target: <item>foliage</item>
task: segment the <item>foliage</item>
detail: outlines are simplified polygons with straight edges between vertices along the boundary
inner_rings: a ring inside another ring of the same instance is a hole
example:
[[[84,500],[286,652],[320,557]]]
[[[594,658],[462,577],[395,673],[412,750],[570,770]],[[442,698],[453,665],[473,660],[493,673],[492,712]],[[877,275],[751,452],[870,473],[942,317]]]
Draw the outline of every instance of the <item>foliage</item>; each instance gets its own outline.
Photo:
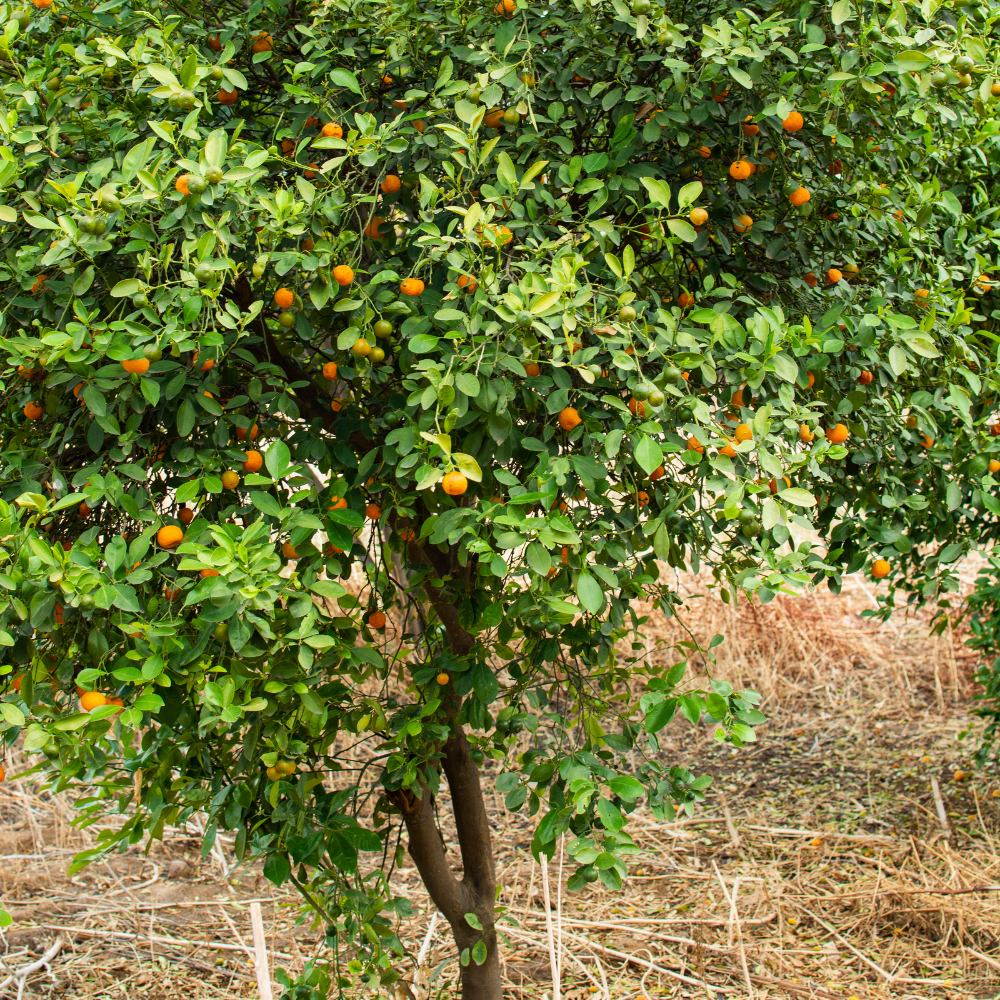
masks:
[[[220,829],[235,830],[238,858],[264,858],[267,878],[297,883],[322,921],[339,962],[334,984],[392,982],[401,946],[393,927],[410,905],[388,890],[406,824],[410,851],[459,942],[467,996],[498,997],[496,885],[478,773],[485,761],[509,807],[537,818],[532,851],[551,855],[564,832],[577,867],[570,886],[621,886],[633,848],[625,820],[644,797],[659,818],[694,809],[710,780],[661,758],[656,735],[676,716],[718,719],[718,740],[752,741],[758,697],[711,676],[712,653],[691,641],[652,658],[638,601],[678,614],[681,599],[660,570],[708,567],[730,601],[842,578],[883,558],[914,601],[954,590],[953,562],[979,538],[978,513],[1000,513],[988,467],[994,396],[992,285],[996,121],[989,73],[993,14],[948,3],[739,7],[578,1],[561,9],[467,2],[286,4],[40,6],[29,13],[5,7],[0,288],[3,292],[2,629],[8,686],[0,706],[7,745],[22,736],[60,790],[79,789],[85,823],[118,809],[129,817],[80,863],[205,812],[207,852]],[[452,794],[465,874],[451,877],[430,804],[446,779]],[[315,966],[301,995],[326,993],[328,972]]]

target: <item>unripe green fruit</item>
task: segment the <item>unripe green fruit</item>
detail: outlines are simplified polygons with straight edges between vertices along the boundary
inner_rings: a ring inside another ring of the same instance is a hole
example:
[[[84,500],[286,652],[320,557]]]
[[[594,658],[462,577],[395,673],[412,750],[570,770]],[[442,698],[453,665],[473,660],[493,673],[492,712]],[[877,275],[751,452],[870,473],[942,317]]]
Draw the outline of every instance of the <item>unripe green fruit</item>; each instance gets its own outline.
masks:
[[[514,126],[520,123],[521,118],[519,113],[514,108],[508,108],[503,115],[503,122],[509,126]]]
[[[188,189],[191,194],[200,194],[204,192],[206,188],[206,184],[205,179],[196,174],[190,174],[188,177],[188,181],[187,185]]]
[[[374,324],[373,329],[374,332],[377,337],[384,338],[390,336],[393,330],[392,324],[388,321],[384,320],[379,320]]]
[[[177,107],[184,110],[189,110],[194,107],[196,100],[195,95],[189,91],[184,91],[177,95]]]
[[[279,324],[284,328],[288,329],[294,326],[296,322],[296,318],[294,313],[288,312],[287,311],[281,313],[278,318]]]
[[[93,223],[93,227],[91,231],[94,235],[103,235],[107,229],[107,223],[102,219],[95,219]]]
[[[259,279],[265,274],[266,267],[263,263],[257,262],[252,266],[252,272],[255,279]]]
[[[98,207],[109,214],[117,212],[120,208],[120,201],[117,196],[110,192],[102,192],[98,202]]]
[[[151,362],[159,361],[162,357],[162,349],[156,345],[147,345],[143,350],[144,356]]]
[[[948,82],[948,78],[947,74],[941,71],[938,71],[931,75],[931,85],[937,89],[941,89],[947,86]]]
[[[373,347],[369,356],[371,361],[377,363],[381,363],[385,358],[385,352],[383,348],[379,347]]]
[[[651,383],[645,381],[638,384],[632,391],[632,396],[637,400],[644,401],[648,399],[655,388]]]
[[[957,74],[967,74],[971,73],[975,66],[974,60],[967,55],[961,55],[953,62],[953,67]]]
[[[522,329],[526,329],[532,326],[533,320],[532,314],[526,310],[521,310],[517,315],[516,321],[518,326]]]
[[[626,305],[620,308],[618,315],[620,321],[628,323],[635,321],[637,314],[635,309],[631,306]]]
[[[224,622],[220,622],[216,626],[213,632],[214,638],[223,643],[228,639],[229,632],[229,628],[228,624]]]
[[[149,305],[149,299],[145,292],[139,292],[132,296],[132,303],[137,308],[143,308]]]
[[[217,167],[212,167],[206,173],[205,178],[208,183],[214,185],[221,183],[223,179],[223,171]]]
[[[665,395],[661,390],[653,388],[655,389],[650,394],[648,398],[649,404],[654,408],[659,408],[665,403]]]
[[[200,284],[207,284],[213,280],[214,276],[214,271],[207,263],[199,263],[194,270],[194,275]]]
[[[224,74],[222,67],[215,66],[211,71],[208,78],[214,82],[219,82],[223,80]]]

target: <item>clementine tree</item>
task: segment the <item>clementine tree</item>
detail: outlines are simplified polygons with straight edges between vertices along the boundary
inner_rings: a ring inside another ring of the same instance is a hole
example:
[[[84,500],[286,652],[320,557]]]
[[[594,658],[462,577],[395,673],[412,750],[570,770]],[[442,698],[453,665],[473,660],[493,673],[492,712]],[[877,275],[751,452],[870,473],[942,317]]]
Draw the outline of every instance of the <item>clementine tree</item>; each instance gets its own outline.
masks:
[[[59,790],[81,794],[86,823],[112,808],[128,816],[81,864],[203,813],[206,852],[221,830],[235,831],[235,857],[299,888],[322,922],[335,963],[311,965],[294,996],[393,983],[404,951],[395,928],[410,907],[385,877],[408,851],[455,935],[465,998],[501,996],[497,938],[502,907],[482,789],[486,780],[535,821],[531,850],[550,857],[562,841],[574,865],[570,889],[622,885],[634,847],[626,820],[643,800],[660,819],[694,809],[711,781],[661,753],[657,735],[676,717],[717,719],[716,738],[740,746],[754,738],[758,696],[711,674],[713,654],[693,641],[658,650],[642,638],[649,607],[682,615],[682,599],[662,568],[706,570],[727,600],[760,599],[865,569],[922,601],[954,589],[953,561],[976,541],[975,511],[1000,512],[992,493],[996,246],[990,202],[997,127],[986,7],[832,3],[757,13],[699,2],[677,10],[646,0],[548,7],[453,2],[218,5],[57,2],[28,11],[5,5],[0,162],[2,397],[0,620],[3,740],[22,743]],[[447,787],[461,858],[446,852],[434,807]]]

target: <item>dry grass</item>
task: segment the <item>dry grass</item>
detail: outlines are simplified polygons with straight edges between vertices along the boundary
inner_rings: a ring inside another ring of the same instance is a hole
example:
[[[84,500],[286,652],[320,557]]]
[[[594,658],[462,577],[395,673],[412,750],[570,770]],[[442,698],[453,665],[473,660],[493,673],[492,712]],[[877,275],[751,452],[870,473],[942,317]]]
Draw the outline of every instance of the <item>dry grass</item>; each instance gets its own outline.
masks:
[[[851,581],[844,594],[779,599],[765,608],[733,608],[699,596],[697,580],[684,580],[692,594],[686,623],[701,639],[722,632],[718,674],[762,692],[770,721],[753,747],[737,752],[714,743],[711,729],[676,721],[665,733],[665,757],[713,773],[717,780],[706,808],[692,820],[662,826],[641,812],[634,823],[637,840],[647,851],[621,894],[593,887],[578,895],[561,890],[559,859],[549,867],[553,934],[560,941],[562,998],[688,997],[772,998],[994,998],[1000,990],[1000,781],[994,771],[956,780],[956,770],[968,771],[974,736],[959,740],[970,725],[970,662],[957,636],[928,637],[926,614],[879,625],[859,617],[874,601],[861,580]],[[16,923],[2,934],[3,963],[14,970],[35,960],[60,936],[66,943],[49,967],[29,977],[24,995],[205,1000],[256,996],[248,901],[262,899],[272,962],[294,971],[315,951],[318,934],[307,926],[295,927],[296,902],[250,871],[230,876],[227,844],[202,861],[197,830],[174,830],[146,856],[140,848],[67,877],[68,862],[89,837],[73,827],[70,803],[41,796],[31,784],[16,782],[0,787],[0,885]],[[542,875],[526,850],[532,824],[491,796],[504,901],[515,920],[502,951],[512,998],[553,998]],[[452,998],[457,965],[442,923],[429,939],[427,961],[414,986],[417,997]],[[427,937],[432,912],[413,868],[396,875],[395,888],[412,896],[415,914],[399,934],[415,956]],[[678,625],[654,614],[646,631],[651,644],[680,637]],[[940,788],[942,819],[932,788]]]

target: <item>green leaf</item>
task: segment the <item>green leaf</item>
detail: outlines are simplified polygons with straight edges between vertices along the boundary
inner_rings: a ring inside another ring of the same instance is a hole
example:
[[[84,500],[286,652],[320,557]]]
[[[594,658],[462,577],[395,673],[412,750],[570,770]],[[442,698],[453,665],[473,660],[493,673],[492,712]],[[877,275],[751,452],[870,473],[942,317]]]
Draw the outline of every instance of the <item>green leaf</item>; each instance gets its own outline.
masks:
[[[649,193],[652,200],[663,207],[669,209],[670,201],[670,187],[666,182],[650,177],[643,176],[640,180]]]
[[[578,575],[576,586],[576,592],[581,605],[586,610],[595,614],[602,608],[604,601],[603,591],[599,583],[589,572],[583,571]]]
[[[551,560],[550,555],[547,549],[536,540],[528,546],[526,554],[527,561],[532,570],[540,576],[546,576],[551,568]]]
[[[276,480],[282,479],[291,467],[290,450],[283,440],[279,440],[270,446],[265,454],[265,464],[272,477]]]
[[[830,16],[834,25],[839,25],[851,19],[855,16],[852,0],[838,0],[833,5],[830,12]]]
[[[283,513],[283,509],[277,500],[270,494],[259,491],[252,491],[248,493],[248,498],[255,508],[270,516],[281,517]]]
[[[335,68],[330,70],[327,75],[328,82],[334,86],[345,87],[354,93],[360,95],[361,91],[359,84],[355,75],[346,69]]]
[[[659,445],[649,435],[643,435],[634,449],[634,456],[639,465],[648,476],[652,473],[663,463],[663,453]]]
[[[132,296],[139,292],[140,286],[138,279],[131,278],[122,280],[116,283],[110,293],[112,297],[118,298]]]
[[[668,219],[667,222],[668,227],[672,233],[687,242],[694,242],[697,238],[697,234],[693,227],[687,221],[676,219]]]
[[[0,702],[0,714],[7,723],[13,726],[21,727],[25,725],[25,716],[17,706],[6,702]]]
[[[642,784],[635,778],[631,776],[623,775],[612,778],[608,783],[609,789],[616,795],[626,801],[635,801],[646,793]]]

